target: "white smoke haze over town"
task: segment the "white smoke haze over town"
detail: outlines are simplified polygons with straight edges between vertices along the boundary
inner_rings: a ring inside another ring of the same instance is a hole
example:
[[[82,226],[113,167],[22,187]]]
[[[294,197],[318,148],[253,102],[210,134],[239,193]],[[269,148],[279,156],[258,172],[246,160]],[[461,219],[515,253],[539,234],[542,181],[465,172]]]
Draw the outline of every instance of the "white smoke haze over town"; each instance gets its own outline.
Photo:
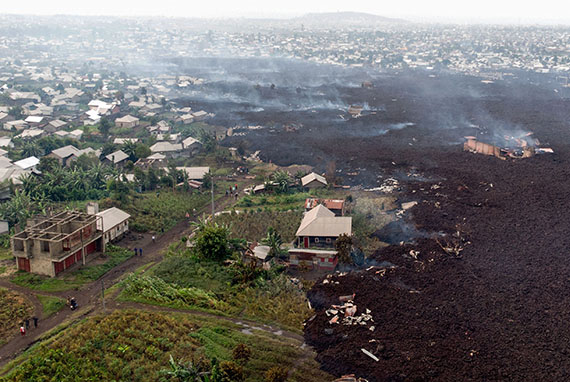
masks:
[[[562,0],[532,1],[517,1],[513,0],[495,1],[491,0],[471,1],[440,0],[374,1],[357,2],[349,4],[345,1],[338,0],[328,1],[305,1],[297,0],[276,2],[256,0],[234,1],[209,1],[205,2],[169,0],[157,2],[100,0],[95,3],[70,0],[41,1],[32,0],[24,2],[10,1],[2,4],[1,13],[49,15],[60,14],[74,15],[148,16],[219,18],[251,17],[258,18],[279,18],[300,16],[307,13],[324,12],[362,12],[391,17],[404,18],[414,21],[447,22],[512,23],[570,23],[570,3]]]

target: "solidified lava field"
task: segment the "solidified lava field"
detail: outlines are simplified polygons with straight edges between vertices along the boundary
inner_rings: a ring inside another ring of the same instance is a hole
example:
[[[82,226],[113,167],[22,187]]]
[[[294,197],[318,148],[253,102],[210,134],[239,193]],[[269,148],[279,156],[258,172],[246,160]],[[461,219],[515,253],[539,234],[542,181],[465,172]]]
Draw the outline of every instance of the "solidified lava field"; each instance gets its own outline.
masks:
[[[479,79],[444,73],[429,77],[427,72],[370,74],[358,70],[351,85],[343,85],[342,78],[333,85],[307,85],[300,92],[334,94],[336,104],[366,103],[377,113],[343,121],[337,108],[312,109],[259,107],[254,99],[246,105],[233,103],[233,116],[220,110],[215,121],[228,126],[258,124],[264,128],[226,139],[229,146],[246,140],[250,150],[261,150],[263,157],[279,164],[308,163],[323,171],[332,160],[345,183],[374,187],[388,176],[399,176],[404,189],[400,199],[420,203],[409,212],[417,230],[440,233],[432,238],[418,239],[415,243],[387,247],[371,256],[378,264],[393,263],[393,268],[354,269],[344,276],[336,275],[326,285],[319,281],[308,295],[318,314],[305,325],[305,341],[316,349],[322,368],[336,375],[353,373],[370,381],[457,381],[462,380],[565,381],[570,380],[570,150],[570,91],[557,85],[554,78],[520,74],[492,84],[482,84]],[[503,160],[462,152],[463,135],[477,135],[489,141],[531,130],[545,147],[552,147],[556,153],[522,160]],[[375,328],[329,324],[325,310],[339,303],[338,296],[353,294],[358,314],[370,309]],[[273,96],[285,104],[300,85],[292,79],[275,84],[282,96]],[[355,84],[368,77],[374,84],[374,89],[364,89]],[[463,248],[458,256],[442,250],[446,245]],[[412,171],[422,175],[422,182],[401,175]],[[287,132],[282,126],[291,123],[301,126],[296,132]],[[188,104],[205,107],[210,103],[192,98]],[[352,178],[343,174],[358,169],[362,175]],[[380,359],[375,361],[360,351],[362,347]]]

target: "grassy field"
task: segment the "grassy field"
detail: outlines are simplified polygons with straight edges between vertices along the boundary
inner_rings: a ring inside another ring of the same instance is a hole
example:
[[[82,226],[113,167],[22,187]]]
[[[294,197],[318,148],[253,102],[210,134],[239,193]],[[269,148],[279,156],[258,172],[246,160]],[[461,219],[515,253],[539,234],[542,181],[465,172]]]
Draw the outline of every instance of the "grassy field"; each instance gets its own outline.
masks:
[[[62,298],[52,296],[40,295],[36,295],[38,299],[41,303],[43,308],[43,317],[44,319],[48,317],[62,309],[65,305],[65,300]]]
[[[296,231],[302,219],[302,213],[300,210],[290,211],[265,211],[257,212],[250,210],[243,213],[220,214],[215,220],[216,222],[230,226],[232,234],[232,238],[243,238],[249,241],[259,241],[266,236],[268,227],[274,227],[282,237],[284,242],[290,242],[294,240]]]
[[[18,333],[19,322],[30,317],[33,313],[33,307],[30,302],[21,295],[3,288],[0,288],[0,344],[5,342],[10,337]]]
[[[210,196],[207,192],[199,193],[174,192],[161,190],[158,197],[155,192],[136,195],[132,204],[124,207],[126,211],[132,215],[130,226],[133,230],[142,231],[152,231],[157,232],[166,231],[171,228],[184,218],[187,212],[192,213],[194,208],[197,210],[208,204],[210,200]]]
[[[272,275],[269,280],[258,280],[251,285],[245,286],[240,284],[232,285],[232,273],[229,267],[213,262],[201,261],[188,256],[171,256],[143,275],[130,275],[122,282],[123,290],[119,296],[121,300],[138,302],[191,310],[198,310],[236,317],[241,317],[266,323],[273,323],[301,333],[303,321],[311,315],[311,310],[308,308],[304,292],[291,284],[285,275]]]
[[[21,271],[16,272],[11,279],[14,284],[40,291],[55,292],[69,290],[77,288],[85,284],[96,280],[114,267],[122,263],[134,255],[132,251],[115,246],[109,245],[106,252],[107,259],[105,262],[97,264],[88,264],[74,271],[64,272],[62,276],[52,278]]]
[[[263,373],[272,366],[280,365],[292,370],[288,381],[308,382],[333,380],[331,376],[318,370],[318,364],[302,350],[300,341],[254,329],[244,330],[242,326],[223,320],[189,314],[153,312],[134,310],[114,311],[110,315],[91,318],[58,334],[47,344],[35,347],[21,364],[15,366],[2,380],[15,382],[32,381],[175,381],[160,374],[160,370],[167,368],[169,357],[186,361],[216,358],[221,361],[230,360],[233,348],[240,343],[246,344],[252,350],[251,359],[244,367],[247,382],[263,381]]]

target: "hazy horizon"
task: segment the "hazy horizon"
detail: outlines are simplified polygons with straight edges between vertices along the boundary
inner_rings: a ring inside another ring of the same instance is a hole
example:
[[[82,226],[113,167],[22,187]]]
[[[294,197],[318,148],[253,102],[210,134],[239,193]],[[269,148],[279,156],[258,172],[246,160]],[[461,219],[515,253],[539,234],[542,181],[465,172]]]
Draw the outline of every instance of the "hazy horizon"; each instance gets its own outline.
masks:
[[[540,3],[522,3],[511,0],[499,2],[488,0],[467,3],[445,0],[435,0],[428,2],[417,0],[410,0],[392,4],[358,4],[351,8],[347,8],[346,3],[337,0],[325,2],[320,0],[308,3],[298,0],[293,0],[276,5],[256,0],[248,0],[237,3],[226,1],[214,1],[198,4],[181,3],[171,0],[166,0],[160,3],[143,4],[131,1],[115,2],[108,0],[101,0],[94,6],[69,0],[55,0],[48,3],[35,0],[25,3],[14,2],[4,5],[0,15],[19,15],[42,16],[60,15],[79,16],[157,17],[217,19],[246,18],[279,18],[284,19],[301,16],[308,13],[361,12],[392,18],[399,18],[414,22],[530,24],[570,24],[570,3],[554,0],[546,0]]]

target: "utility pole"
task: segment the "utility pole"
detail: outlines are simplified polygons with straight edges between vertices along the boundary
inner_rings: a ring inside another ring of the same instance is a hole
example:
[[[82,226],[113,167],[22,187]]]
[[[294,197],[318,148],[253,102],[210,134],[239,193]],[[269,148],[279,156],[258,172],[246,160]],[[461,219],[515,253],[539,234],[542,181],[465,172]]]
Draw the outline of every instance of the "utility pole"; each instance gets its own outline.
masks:
[[[103,305],[103,309],[105,312],[106,308],[105,306],[104,291],[104,282],[102,279],[101,284],[101,292]]]
[[[212,216],[212,220],[214,217],[215,210],[214,201],[214,179],[213,174],[210,179],[211,181],[211,202]]]

